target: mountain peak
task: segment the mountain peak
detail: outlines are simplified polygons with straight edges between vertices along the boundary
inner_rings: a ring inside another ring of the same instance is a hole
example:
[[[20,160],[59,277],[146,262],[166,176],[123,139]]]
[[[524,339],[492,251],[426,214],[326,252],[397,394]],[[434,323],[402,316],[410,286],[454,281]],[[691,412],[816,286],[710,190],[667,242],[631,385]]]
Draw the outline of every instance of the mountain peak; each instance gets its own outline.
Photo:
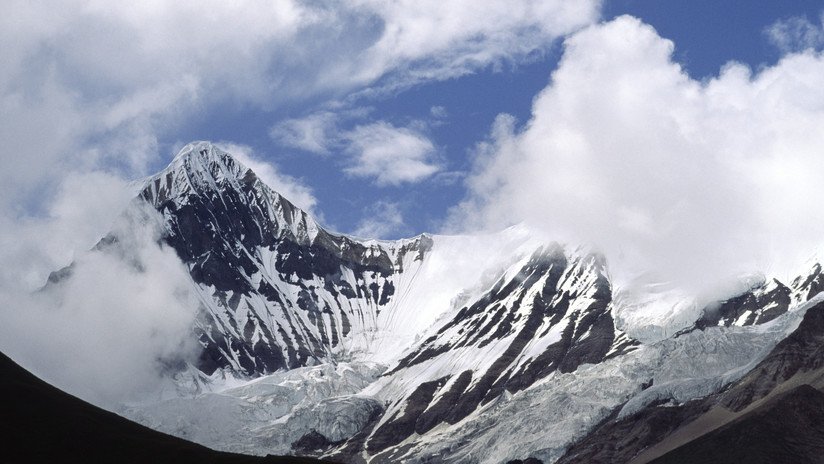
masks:
[[[161,203],[172,200],[176,203],[186,203],[191,195],[218,195],[227,188],[237,191],[244,191],[258,183],[262,184],[254,173],[230,154],[211,142],[205,141],[196,141],[185,145],[165,168],[145,181],[142,194],[144,199],[153,203]]]
[[[196,232],[191,227],[221,230],[226,235],[230,230],[235,238],[248,242],[254,237],[261,241],[287,233],[302,242],[312,242],[320,230],[320,226],[306,213],[268,186],[250,169],[218,146],[208,141],[195,141],[184,146],[166,168],[145,181],[140,197],[166,216],[168,220],[184,221],[187,236]]]
[[[223,154],[229,154],[218,148],[212,141],[194,141],[187,144],[180,149],[173,159],[172,164],[180,160],[185,160],[194,157],[199,157],[205,159],[214,159]]]

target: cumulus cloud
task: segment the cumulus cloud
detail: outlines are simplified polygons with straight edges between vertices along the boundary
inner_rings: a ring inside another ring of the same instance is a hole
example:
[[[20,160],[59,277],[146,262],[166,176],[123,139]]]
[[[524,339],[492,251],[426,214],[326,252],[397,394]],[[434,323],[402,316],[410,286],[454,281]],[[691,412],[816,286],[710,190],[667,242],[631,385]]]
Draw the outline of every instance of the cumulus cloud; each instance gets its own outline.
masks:
[[[0,153],[0,211],[13,218],[15,206],[41,207],[52,198],[42,187],[59,185],[67,171],[84,172],[103,169],[127,178],[141,177],[160,157],[157,138],[168,137],[186,117],[221,110],[221,104],[251,105],[270,110],[286,103],[323,101],[375,86],[397,88],[432,79],[445,79],[508,60],[516,61],[549,46],[553,40],[598,18],[599,1],[488,1],[482,15],[472,2],[354,0],[346,2],[302,2],[289,0],[272,3],[207,1],[119,5],[93,0],[75,0],[55,5],[51,2],[11,0],[0,20],[0,62],[0,135],[5,147]],[[325,150],[316,126],[292,127],[293,141],[311,150]]]
[[[441,171],[442,167],[437,160],[437,148],[426,133],[430,127],[440,124],[445,112],[442,107],[436,107],[429,120],[413,120],[404,127],[399,127],[385,120],[372,120],[368,118],[371,108],[344,109],[335,112],[325,110],[311,113],[302,118],[295,118],[280,122],[271,129],[270,134],[280,144],[319,155],[339,154],[337,163],[342,165],[344,172],[352,176],[370,179],[380,186],[397,185],[422,181]]]
[[[4,264],[0,269],[0,288],[12,288],[33,291],[42,286],[50,272],[68,265],[74,258],[86,252],[107,233],[134,195],[133,189],[119,176],[100,171],[70,172],[55,190],[54,201],[48,204],[46,210],[36,215],[20,211],[16,214],[0,215],[0,259]]]
[[[345,170],[348,174],[359,177],[373,178],[378,185],[396,185],[421,181],[441,170],[435,157],[436,153],[435,146],[426,135],[411,128],[396,127],[388,123],[381,121],[371,124],[358,126],[343,136],[348,142],[347,152],[352,156],[351,163]]]
[[[156,137],[193,112],[215,110],[218,103],[249,104],[272,109],[285,103],[344,95],[371,85],[397,87],[432,79],[444,79],[483,68],[502,60],[516,60],[550,45],[554,39],[597,19],[599,3],[595,0],[576,2],[556,1],[488,2],[483,15],[469,2],[391,2],[360,0],[329,3],[286,1],[264,4],[249,2],[176,2],[169,4],[116,5],[92,0],[78,0],[61,3],[12,1],[0,21],[0,39],[5,45],[0,54],[4,66],[0,76],[1,131],[6,148],[2,160],[6,166],[14,166],[15,178],[5,175],[3,185],[30,187],[61,173],[61,165],[94,164],[106,158],[125,164],[129,175],[142,174],[147,165],[158,158]]]
[[[819,18],[819,23],[812,23],[808,18],[801,16],[792,17],[778,21],[766,28],[765,33],[771,42],[783,52],[797,52],[809,49],[821,49],[824,45],[824,12]]]
[[[467,180],[470,196],[452,212],[452,228],[495,227],[523,220],[553,237],[571,243],[589,242],[606,251],[618,281],[630,278],[636,271],[649,270],[698,292],[737,272],[782,272],[812,253],[824,236],[824,213],[815,203],[824,193],[818,174],[824,170],[824,94],[824,56],[811,51],[787,55],[779,63],[754,73],[744,65],[729,62],[715,79],[694,81],[672,57],[673,43],[660,37],[653,28],[630,16],[581,30],[566,40],[564,55],[549,84],[535,99],[531,119],[519,130],[511,116],[500,115],[487,142],[479,145],[474,173]]]

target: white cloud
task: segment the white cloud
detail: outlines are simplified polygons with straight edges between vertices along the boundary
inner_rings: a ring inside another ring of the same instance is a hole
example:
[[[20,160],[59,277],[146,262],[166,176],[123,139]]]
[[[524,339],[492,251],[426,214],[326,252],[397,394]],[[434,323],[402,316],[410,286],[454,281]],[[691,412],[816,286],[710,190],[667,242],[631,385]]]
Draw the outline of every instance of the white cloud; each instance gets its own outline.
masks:
[[[359,177],[373,178],[378,185],[397,185],[418,182],[431,176],[441,169],[435,159],[436,150],[432,142],[423,134],[410,128],[400,128],[382,121],[356,127],[343,136],[348,142],[347,150],[351,156],[351,165],[345,169],[348,174]]]
[[[281,173],[278,167],[270,162],[264,161],[256,155],[251,147],[229,142],[221,142],[216,144],[223,150],[231,154],[243,164],[250,169],[267,185],[298,207],[316,217],[320,213],[316,211],[317,199],[314,195],[311,188],[297,178]]]
[[[14,204],[43,201],[42,184],[57,185],[66,171],[108,169],[130,178],[141,176],[158,158],[157,137],[169,137],[180,122],[193,115],[220,111],[223,104],[240,105],[250,104],[267,109],[303,101],[321,102],[375,85],[394,88],[425,80],[449,78],[507,60],[517,60],[549,46],[553,40],[598,18],[599,1],[487,1],[482,12],[473,2],[351,0],[347,2],[303,2],[288,0],[267,4],[255,2],[142,2],[128,6],[95,0],[73,0],[56,5],[52,2],[12,0],[6,3],[0,22],[0,63],[0,137],[4,144],[0,159],[4,168],[0,174],[0,209],[5,215]],[[322,125],[297,127],[292,141],[309,150],[325,151]]]
[[[337,131],[336,122],[336,115],[328,111],[320,111],[301,118],[288,119],[277,124],[271,129],[270,134],[276,141],[285,146],[299,149],[316,154],[329,154],[331,145],[335,144],[334,135]]]
[[[175,370],[174,366],[195,361],[198,347],[192,332],[199,303],[192,291],[188,271],[171,248],[157,246],[156,222],[124,217],[115,229],[120,244],[115,251],[85,253],[74,262],[70,277],[42,292],[32,293],[8,286],[0,287],[0,297],[5,304],[0,308],[0,349],[38,375],[80,397],[110,407],[126,401],[140,400],[157,394],[168,379],[161,373]],[[140,213],[159,215],[154,210]]]
[[[62,174],[61,164],[107,166],[117,160],[128,176],[143,175],[148,165],[158,159],[156,136],[173,132],[176,123],[197,112],[219,111],[220,104],[249,104],[268,109],[305,100],[322,101],[375,85],[396,87],[431,79],[444,79],[479,69],[503,60],[518,60],[537,50],[545,49],[555,38],[597,19],[599,1],[560,1],[486,2],[483,15],[473,2],[351,0],[347,2],[303,2],[288,0],[267,4],[255,2],[142,2],[131,6],[93,0],[77,0],[60,3],[13,0],[5,4],[0,24],[0,63],[0,128],[6,149],[0,157],[7,174],[0,181],[16,197],[35,191],[37,182],[52,182]],[[313,137],[299,131],[298,143],[308,143],[311,149],[323,151],[323,144],[312,144]]]
[[[524,1],[516,2],[495,0],[484,2],[482,9],[473,0],[461,0],[446,2],[436,0],[366,1],[355,2],[382,19],[383,29],[379,38],[363,52],[363,60],[353,60],[345,67],[346,73],[363,82],[373,81],[383,76],[391,69],[405,70],[390,78],[394,85],[406,85],[417,81],[455,77],[506,60],[520,59],[537,50],[543,50],[555,39],[597,19],[601,1]]]
[[[440,120],[444,119],[448,117],[448,113],[447,109],[443,106],[432,106],[430,109],[430,113],[433,118]]]
[[[414,120],[407,122],[407,127],[398,127],[385,120],[369,120],[370,107],[356,108],[340,109],[334,112],[327,110],[311,113],[304,117],[285,120],[275,125],[269,133],[275,141],[287,147],[297,148],[318,155],[329,155],[333,153],[339,155],[344,172],[352,176],[372,179],[378,186],[397,185],[422,181],[441,171],[442,167],[436,158],[436,146],[425,133],[430,127],[441,123],[440,118],[445,117],[445,110],[441,107],[434,107],[431,120]]]
[[[592,242],[606,251],[616,275],[626,277],[636,271],[652,269],[688,287],[699,290],[740,271],[779,271],[811,254],[824,236],[824,212],[816,203],[824,194],[820,173],[824,171],[824,93],[824,56],[810,51],[786,56],[780,62],[753,75],[746,66],[730,62],[716,78],[703,82],[692,80],[672,58],[673,43],[658,36],[652,28],[631,17],[622,17],[584,30],[566,39],[564,55],[549,84],[534,101],[532,119],[519,131],[510,116],[500,116],[488,142],[480,145],[475,170],[468,180],[470,195],[453,213],[452,228],[495,227],[524,220],[555,238],[573,243]]]
[[[372,87],[397,88],[432,79],[444,79],[510,60],[518,60],[547,47],[556,37],[595,20],[599,2],[527,1],[514,6],[501,0],[488,3],[489,10],[498,16],[493,22],[471,3],[362,1],[336,2],[239,2],[201,1],[115,3],[98,0],[71,0],[64,2],[8,0],[0,18],[0,141],[0,247],[2,293],[30,288],[44,281],[49,272],[84,253],[106,230],[129,191],[126,180],[142,177],[161,159],[158,140],[175,139],[174,132],[190,119],[206,120],[226,108],[253,107],[268,111],[292,105],[315,105]],[[364,167],[381,165],[379,152],[369,151],[362,173],[388,183],[411,181],[432,169],[424,143],[410,134],[405,140],[422,155],[407,161],[406,174],[386,176]],[[289,177],[259,164],[259,170],[283,193],[310,210],[315,203],[311,192]],[[322,151],[322,138],[299,132],[298,143],[318,142],[310,148]],[[113,304],[113,294],[100,300]],[[98,304],[88,309],[107,310]],[[157,291],[172,290],[159,285]]]
[[[358,224],[355,231],[351,233],[358,237],[383,239],[384,238],[392,238],[393,235],[404,232],[406,225],[402,213],[398,204],[393,202],[379,201],[364,211],[364,217]]]
[[[121,178],[105,172],[95,171],[84,173],[75,172],[68,174],[56,190],[55,199],[44,213],[38,216],[19,214],[11,217],[0,215],[0,259],[4,264],[0,269],[0,288],[11,288],[32,291],[42,286],[50,272],[66,266],[76,257],[88,250],[110,230],[116,219],[136,193]]]
[[[824,13],[819,18],[819,23],[815,24],[805,17],[798,16],[780,20],[771,25],[765,29],[765,33],[771,42],[784,52],[796,52],[808,49],[821,49],[824,45]]]

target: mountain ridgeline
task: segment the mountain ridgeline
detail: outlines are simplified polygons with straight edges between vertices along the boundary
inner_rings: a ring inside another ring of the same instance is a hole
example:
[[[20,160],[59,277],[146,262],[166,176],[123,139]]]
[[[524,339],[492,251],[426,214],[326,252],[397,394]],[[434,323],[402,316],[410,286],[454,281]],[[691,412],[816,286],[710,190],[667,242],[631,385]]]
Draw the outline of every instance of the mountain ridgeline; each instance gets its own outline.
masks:
[[[632,330],[617,323],[619,309],[604,257],[585,247],[573,248],[537,239],[521,225],[495,234],[462,237],[425,234],[397,241],[367,240],[329,232],[307,214],[262,182],[253,171],[213,144],[199,141],[185,146],[167,168],[146,181],[134,204],[156,210],[161,218],[160,239],[173,249],[187,268],[201,305],[192,333],[203,349],[194,368],[206,383],[230,376],[251,381],[247,386],[191,398],[180,397],[125,411],[141,423],[227,451],[312,455],[343,462],[505,462],[511,459],[575,462],[626,462],[712,408],[728,400],[709,400],[686,409],[658,409],[714,395],[733,385],[744,390],[736,398],[764,396],[749,372],[793,330],[824,286],[820,264],[787,285],[773,278],[757,282],[737,296],[707,305],[690,324],[665,330],[673,336],[642,342],[631,337]],[[820,401],[814,392],[801,389],[779,404],[795,407],[801,400]],[[615,443],[623,432],[639,436],[635,448]],[[68,269],[52,275],[54,286],[71,275]],[[670,422],[659,434],[653,422],[663,417]],[[117,247],[116,235],[103,240]],[[623,446],[624,453],[601,452]],[[99,246],[91,252],[105,252],[111,247]]]

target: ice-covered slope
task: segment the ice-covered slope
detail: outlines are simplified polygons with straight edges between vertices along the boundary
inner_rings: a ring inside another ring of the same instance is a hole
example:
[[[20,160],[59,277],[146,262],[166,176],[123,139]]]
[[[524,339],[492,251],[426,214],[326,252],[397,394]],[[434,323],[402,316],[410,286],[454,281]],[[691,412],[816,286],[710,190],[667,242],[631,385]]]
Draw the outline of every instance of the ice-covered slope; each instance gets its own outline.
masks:
[[[335,360],[358,359],[390,363],[442,314],[461,291],[477,285],[485,271],[498,267],[530,239],[527,233],[516,228],[497,235],[456,240],[452,237],[434,237],[426,234],[406,240],[390,241],[364,240],[327,232],[311,217],[264,184],[252,171],[212,144],[201,142],[187,145],[163,171],[149,179],[139,196],[163,214],[166,230],[165,239],[189,267],[205,310],[198,329],[204,350],[199,368],[209,375],[219,368],[251,376]]]
[[[540,247],[514,264],[495,281],[488,290],[456,311],[394,365],[389,373],[365,392],[389,402],[387,412],[364,444],[370,454],[377,454],[404,441],[412,435],[424,435],[441,424],[456,424],[502,395],[518,392],[556,371],[572,372],[585,363],[596,363],[634,349],[636,344],[615,330],[610,310],[611,292],[602,257],[580,250],[568,252],[557,244]]]
[[[645,285],[615,295],[603,256],[585,248],[573,248],[539,240],[523,226],[488,235],[458,237],[427,235],[396,241],[366,240],[328,232],[307,214],[265,185],[252,171],[212,144],[200,142],[187,145],[165,170],[147,180],[137,201],[159,212],[162,239],[173,248],[188,268],[202,308],[194,331],[204,351],[198,364],[188,370],[201,380],[226,374],[253,382],[241,387],[214,382],[209,393],[129,407],[125,413],[141,422],[220,449],[324,455],[348,462],[426,462],[432,455],[451,462],[497,462],[534,455],[551,461],[611,413],[627,414],[656,401],[682,401],[715,392],[747,372],[784,335],[796,316],[793,309],[821,290],[821,266],[787,285],[771,279],[743,287],[740,294],[708,306],[667,286]],[[117,236],[103,241],[117,247]]]

